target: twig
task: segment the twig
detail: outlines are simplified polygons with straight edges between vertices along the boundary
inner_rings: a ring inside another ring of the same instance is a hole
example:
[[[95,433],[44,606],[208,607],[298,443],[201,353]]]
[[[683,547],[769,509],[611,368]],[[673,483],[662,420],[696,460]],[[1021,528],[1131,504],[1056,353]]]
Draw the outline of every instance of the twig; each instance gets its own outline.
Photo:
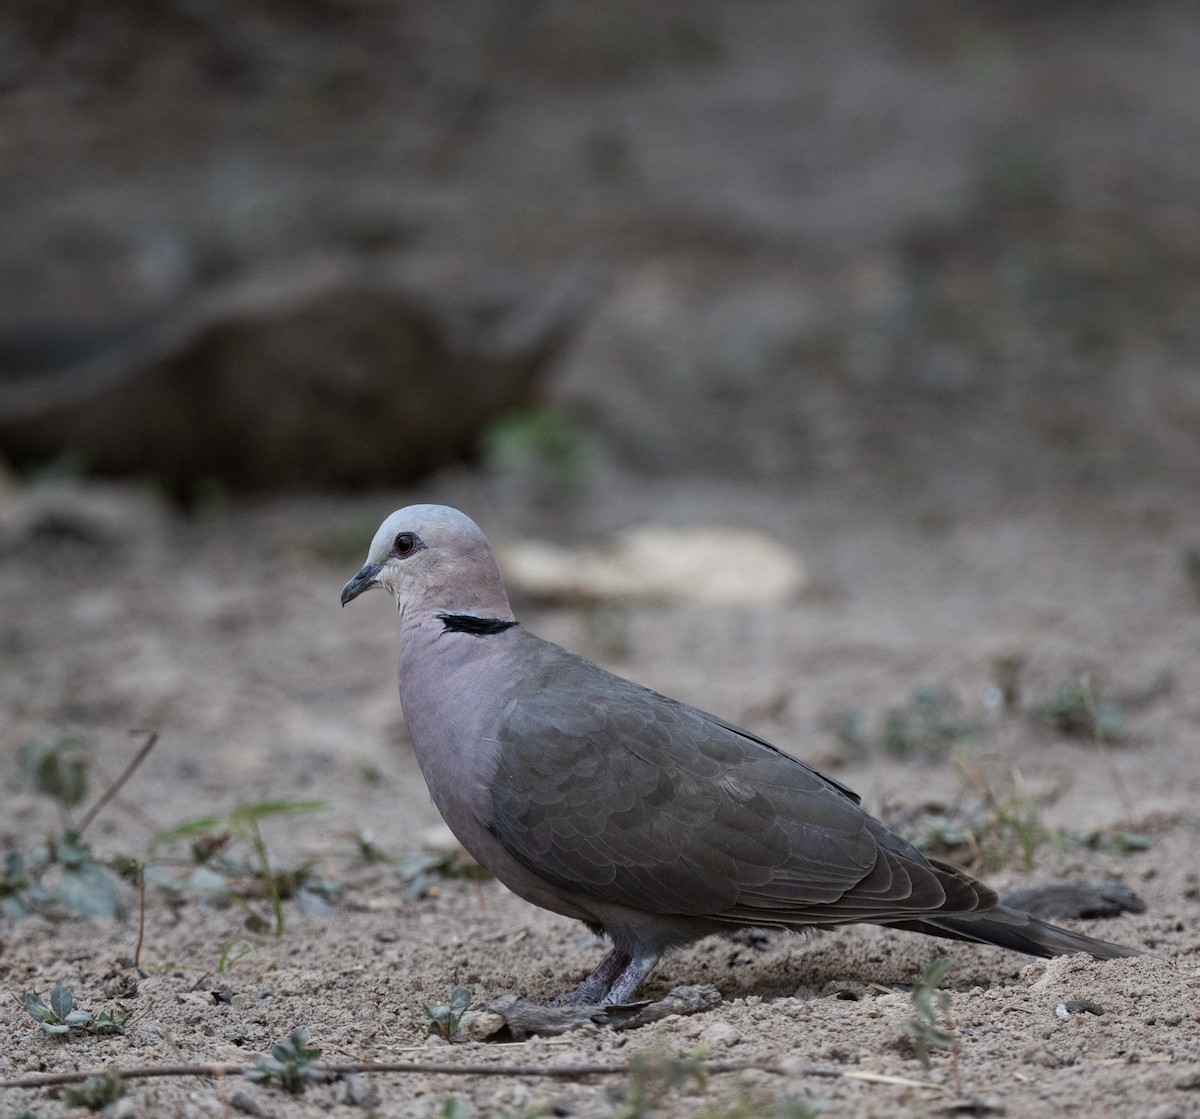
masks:
[[[140,749],[121,774],[85,813],[76,831],[81,835],[100,811],[105,807],[131,777],[158,741],[159,735],[158,731],[131,731],[130,734],[146,734],[146,740]]]
[[[146,906],[145,899],[145,863],[138,862],[139,922],[138,931],[133,958],[133,966],[135,970],[140,968],[140,957],[144,939]]]
[[[507,1064],[452,1064],[399,1062],[345,1062],[313,1065],[314,1071],[332,1076],[363,1074],[398,1074],[531,1077],[563,1079],[612,1075],[629,1075],[634,1067],[631,1063],[515,1066]],[[111,1076],[124,1080],[184,1077],[218,1078],[245,1075],[253,1066],[214,1064],[141,1066],[125,1069],[100,1069],[38,1074],[0,1081],[0,1090],[44,1088],[82,1082],[93,1076]],[[777,1075],[798,1075],[827,1079],[852,1079],[866,1082],[913,1087],[943,1092],[945,1088],[935,1083],[873,1073],[817,1067],[795,1068],[770,1062],[747,1061],[698,1061],[696,1069],[708,1075],[754,1070]]]
[[[110,805],[114,806],[139,823],[152,836],[166,829],[166,825],[153,819],[127,796],[118,793],[110,800]],[[97,774],[97,785],[102,779],[105,784],[112,784],[114,779],[99,756],[92,754],[88,756],[88,767]]]

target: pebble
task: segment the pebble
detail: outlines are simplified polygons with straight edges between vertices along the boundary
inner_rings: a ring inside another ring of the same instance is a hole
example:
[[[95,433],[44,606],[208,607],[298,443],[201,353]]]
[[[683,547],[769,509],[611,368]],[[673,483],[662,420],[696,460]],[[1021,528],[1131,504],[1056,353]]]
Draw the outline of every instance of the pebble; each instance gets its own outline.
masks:
[[[1058,1003],[1055,1009],[1056,1016],[1064,1019],[1081,1012],[1086,1012],[1095,1015],[1104,1015],[1104,1009],[1098,1004],[1088,999],[1073,999]]]

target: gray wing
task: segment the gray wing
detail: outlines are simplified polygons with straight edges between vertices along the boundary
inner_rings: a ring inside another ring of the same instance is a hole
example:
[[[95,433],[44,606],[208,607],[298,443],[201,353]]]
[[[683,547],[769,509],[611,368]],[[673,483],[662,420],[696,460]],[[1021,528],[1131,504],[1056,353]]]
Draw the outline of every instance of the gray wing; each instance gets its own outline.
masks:
[[[498,730],[498,766],[493,784],[491,829],[509,851],[533,873],[563,889],[656,914],[702,916],[749,924],[879,921],[934,911],[966,913],[994,904],[995,894],[951,868],[935,865],[861,809],[850,791],[737,727],[615,676],[544,642],[538,665],[508,704]]]

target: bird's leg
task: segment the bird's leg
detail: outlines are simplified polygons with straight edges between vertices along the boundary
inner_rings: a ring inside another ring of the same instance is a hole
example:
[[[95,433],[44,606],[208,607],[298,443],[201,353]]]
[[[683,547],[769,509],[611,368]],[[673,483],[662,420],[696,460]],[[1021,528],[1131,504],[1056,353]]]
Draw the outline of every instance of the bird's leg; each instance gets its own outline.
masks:
[[[618,1005],[627,1001],[634,993],[660,960],[660,953],[646,953],[637,955],[630,959],[627,965],[615,981],[605,997],[601,1001],[601,1005]]]
[[[631,957],[613,948],[577,988],[552,1000],[549,1006],[586,1005],[597,1005],[614,982],[631,964]]]

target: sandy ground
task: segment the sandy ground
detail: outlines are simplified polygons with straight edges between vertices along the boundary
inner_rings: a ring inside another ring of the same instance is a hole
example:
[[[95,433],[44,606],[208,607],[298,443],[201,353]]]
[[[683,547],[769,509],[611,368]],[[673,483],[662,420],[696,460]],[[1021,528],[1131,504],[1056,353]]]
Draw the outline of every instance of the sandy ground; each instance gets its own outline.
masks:
[[[224,1116],[249,1099],[269,1115],[784,1115],[784,1099],[843,1115],[1200,1116],[1200,886],[1197,879],[1197,599],[1181,558],[1200,533],[1195,507],[1156,496],[935,514],[834,490],[796,494],[609,478],[573,510],[572,539],[596,539],[623,522],[713,523],[764,529],[803,555],[811,583],[795,603],[756,607],[519,608],[527,625],[634,678],[746,724],[857,789],[870,807],[921,833],[921,808],[970,811],[984,782],[1002,803],[1023,792],[1046,832],[1144,833],[1151,846],[1124,854],[1063,841],[1039,844],[1030,869],[1015,850],[988,876],[1002,889],[1058,880],[1124,881],[1148,903],[1146,913],[1071,925],[1155,953],[1105,964],[1075,957],[1048,962],[881,929],[850,928],[809,941],[773,935],[757,943],[706,942],[666,960],[645,987],[651,999],[680,984],[714,983],[725,1001],[714,1010],[621,1033],[590,1027],[560,1038],[505,1044],[427,1041],[422,1002],[445,1002],[456,984],[469,986],[478,1007],[509,991],[543,1001],[578,981],[601,951],[580,926],[529,907],[497,884],[435,878],[425,897],[410,896],[400,868],[426,849],[439,824],[407,743],[393,683],[394,616],[382,595],[340,612],[336,599],[383,514],[417,496],[465,505],[494,536],[551,535],[557,518],[462,475],[411,493],[347,502],[293,499],[184,521],[123,490],[65,503],[66,513],[29,515],[28,494],[9,495],[7,549],[0,564],[0,709],[6,726],[0,842],[22,852],[65,826],[53,802],[21,781],[18,747],[74,732],[109,776],[137,749],[130,728],[156,728],[162,738],[139,772],[87,830],[98,857],[145,854],[153,830],[271,796],[322,797],[329,810],[265,821],[262,830],[276,865],[311,860],[342,888],[332,913],[306,915],[290,900],[282,938],[248,928],[245,909],[149,887],[140,980],[124,982],[137,931],[137,892],[122,883],[119,920],[3,920],[0,943],[0,1079],[33,1072],[196,1062],[250,1063],[294,1027],[305,1027],[327,1060],[479,1061],[513,1069],[512,1077],[378,1076],[363,1080],[371,1112],[347,1100],[346,1085],[318,1085],[298,1099],[235,1079],[176,1078],[130,1084],[133,1115]],[[737,1072],[666,1088],[655,1074],[560,1081],[520,1075],[522,1067],[692,1055],[787,1064],[787,1073]],[[1103,755],[1091,739],[1062,735],[1020,712],[1085,673],[1126,712],[1127,736]],[[909,711],[919,688],[954,693],[961,740],[948,752],[898,759],[879,746],[888,712]],[[938,955],[954,960],[945,984],[958,1057],[937,1051],[925,1070],[905,1041],[912,984]],[[132,1010],[125,1036],[49,1038],[24,1014],[19,995],[63,984],[87,1010]],[[66,1115],[67,1104],[44,1091],[4,1090],[2,1114]],[[1017,707],[996,706],[997,658],[1023,657]],[[185,843],[155,850],[159,874],[185,874]],[[388,861],[365,863],[357,837],[365,834]],[[721,562],[737,563],[736,531],[721,541]],[[1089,1000],[1104,1013],[1056,1011],[1071,1000]]]

